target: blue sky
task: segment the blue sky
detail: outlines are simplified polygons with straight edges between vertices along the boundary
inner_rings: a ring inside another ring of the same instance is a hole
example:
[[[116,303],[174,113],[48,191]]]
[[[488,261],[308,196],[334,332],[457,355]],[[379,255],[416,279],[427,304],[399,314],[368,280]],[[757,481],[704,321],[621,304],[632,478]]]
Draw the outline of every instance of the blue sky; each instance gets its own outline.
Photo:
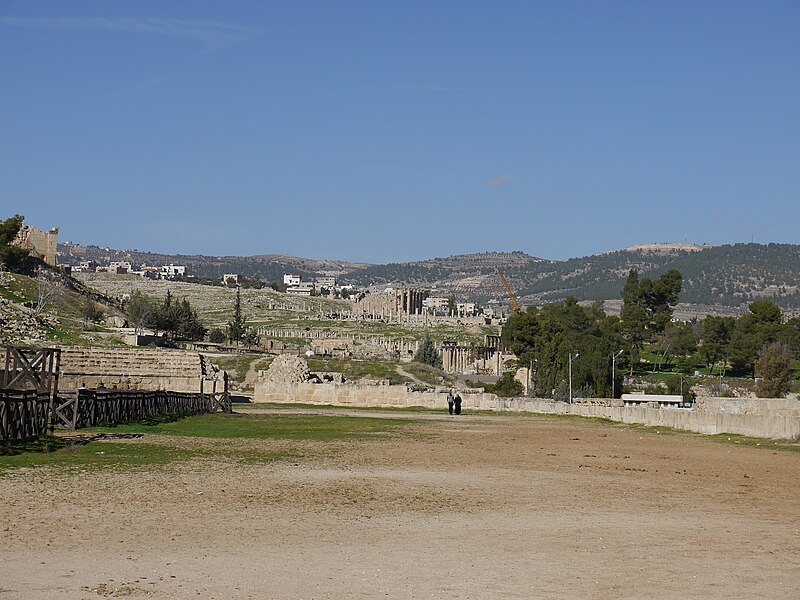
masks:
[[[534,2],[412,1],[160,2],[0,1],[0,217],[20,213],[38,228],[61,227],[60,240],[183,254],[244,255],[273,253],[372,262],[393,262],[492,250],[520,250],[549,259],[581,256],[641,243],[683,241],[698,243],[798,242],[800,209],[800,1]]]

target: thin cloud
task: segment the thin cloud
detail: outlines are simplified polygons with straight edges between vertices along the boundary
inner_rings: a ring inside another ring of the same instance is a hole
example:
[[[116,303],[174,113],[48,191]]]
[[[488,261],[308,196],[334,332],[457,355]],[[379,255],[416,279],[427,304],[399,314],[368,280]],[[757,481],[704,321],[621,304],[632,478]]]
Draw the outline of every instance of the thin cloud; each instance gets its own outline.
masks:
[[[508,186],[511,181],[511,177],[504,175],[488,179],[486,182],[490,187],[500,188]]]
[[[104,17],[69,17],[23,18],[0,16],[0,25],[12,27],[59,30],[84,31],[116,31],[128,33],[157,35],[196,41],[215,46],[224,46],[240,42],[256,36],[260,33],[251,28],[236,24],[214,22],[148,18]]]

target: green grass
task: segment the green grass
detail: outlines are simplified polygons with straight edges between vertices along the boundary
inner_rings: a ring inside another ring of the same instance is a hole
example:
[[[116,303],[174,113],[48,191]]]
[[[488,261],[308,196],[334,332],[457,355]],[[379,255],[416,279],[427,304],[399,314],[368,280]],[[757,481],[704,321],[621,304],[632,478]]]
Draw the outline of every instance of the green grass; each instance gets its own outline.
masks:
[[[364,438],[379,432],[393,431],[402,426],[402,422],[391,419],[365,419],[360,417],[286,414],[235,414],[231,415],[219,414],[209,414],[190,417],[174,421],[152,422],[140,422],[109,427],[90,428],[86,431],[110,431],[124,433],[142,433],[211,438],[236,438],[329,441]]]
[[[434,386],[439,385],[451,385],[453,382],[453,377],[444,373],[440,370],[428,365],[416,362],[411,362],[401,365],[403,369],[417,378],[426,383]]]
[[[254,363],[257,370],[267,369],[269,365],[272,361],[273,357],[258,353],[248,353],[229,356],[214,355],[210,355],[211,362],[228,372],[231,382],[238,387],[243,385],[248,371]],[[251,390],[253,386],[249,386]]]
[[[50,443],[48,451],[40,451],[25,451],[12,455],[0,456],[0,474],[10,469],[40,467],[57,467],[69,470],[74,468],[89,469],[110,468],[120,470],[132,470],[154,466],[165,465],[172,462],[189,459],[198,453],[158,444],[130,443],[119,443],[101,441],[82,444],[66,444]]]
[[[656,426],[633,423],[625,423],[601,417],[565,414],[550,414],[512,413],[517,415],[521,414],[563,420],[575,420],[600,424],[619,429],[628,429],[651,434],[702,438],[721,443],[728,443],[756,447],[761,449],[800,452],[800,440],[777,440],[726,433],[711,435],[663,426]]]
[[[5,287],[0,287],[0,296],[4,299],[9,300],[15,303],[23,303],[26,299],[15,293],[11,290]]]
[[[343,373],[346,379],[351,380],[361,379],[388,380],[393,384],[402,384],[408,382],[407,378],[401,376],[396,372],[396,363],[385,361],[373,361],[311,358],[307,360],[309,368],[312,372],[336,372]]]
[[[212,414],[177,419],[167,416],[129,424],[88,428],[81,433],[145,433],[144,441],[125,443],[109,441],[90,441],[85,443],[57,436],[43,436],[32,442],[14,447],[11,454],[0,455],[0,475],[12,469],[39,467],[57,467],[65,470],[82,469],[89,470],[106,469],[127,471],[162,466],[194,458],[221,459],[260,464],[277,460],[299,460],[309,455],[309,449],[300,447],[277,451],[259,450],[250,446],[245,450],[219,449],[177,447],[164,436],[180,436],[213,439],[253,439],[321,442],[326,443],[347,440],[371,439],[375,435],[395,432],[415,421],[332,415],[262,414]]]

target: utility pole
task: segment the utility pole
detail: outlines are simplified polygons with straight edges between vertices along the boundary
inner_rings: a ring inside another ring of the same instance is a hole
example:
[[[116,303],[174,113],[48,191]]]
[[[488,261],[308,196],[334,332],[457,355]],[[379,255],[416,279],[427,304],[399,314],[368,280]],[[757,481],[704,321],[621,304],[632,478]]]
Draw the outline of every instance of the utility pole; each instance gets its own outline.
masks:
[[[616,354],[612,354],[612,392],[611,399],[615,399],[615,362],[616,358],[620,356],[623,352],[623,350],[619,350]]]
[[[569,402],[571,405],[573,400],[572,389],[572,361],[578,357],[580,353],[575,353],[574,357],[570,351],[569,358]]]

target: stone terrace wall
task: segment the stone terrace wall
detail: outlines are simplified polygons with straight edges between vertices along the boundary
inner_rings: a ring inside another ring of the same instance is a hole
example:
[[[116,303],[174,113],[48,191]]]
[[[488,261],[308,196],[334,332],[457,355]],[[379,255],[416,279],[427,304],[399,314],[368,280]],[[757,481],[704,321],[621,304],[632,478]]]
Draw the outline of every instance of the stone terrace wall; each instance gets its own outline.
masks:
[[[121,348],[117,349],[70,347],[61,348],[61,359],[59,389],[75,389],[83,385],[89,388],[95,388],[101,383],[108,388],[147,390],[151,391],[164,390],[183,392],[199,392],[202,369],[200,354],[184,351],[153,348]]]
[[[446,390],[439,392],[420,392],[408,390],[406,386],[394,385],[369,385],[326,383],[322,384],[306,383],[285,384],[261,381],[256,385],[254,398],[255,402],[320,404],[345,406],[378,407],[392,408],[409,407],[442,408],[446,411],[447,407],[445,398]],[[475,408],[497,397],[492,394],[461,394],[465,402],[464,406]]]
[[[731,433],[763,438],[792,439],[800,436],[800,402],[792,400],[748,399],[734,411],[735,401],[730,399],[700,398],[695,409],[658,408],[613,406],[600,404],[569,404],[542,399],[524,398],[499,398],[493,394],[481,393],[474,394],[461,392],[464,411],[479,410],[522,412],[549,414],[566,414],[604,418],[620,422],[681,429],[706,434]],[[376,386],[345,384],[276,384],[262,380],[256,385],[254,402],[325,404],[342,406],[407,407],[421,407],[446,410],[445,390],[438,392],[417,392],[408,390],[405,386]]]

